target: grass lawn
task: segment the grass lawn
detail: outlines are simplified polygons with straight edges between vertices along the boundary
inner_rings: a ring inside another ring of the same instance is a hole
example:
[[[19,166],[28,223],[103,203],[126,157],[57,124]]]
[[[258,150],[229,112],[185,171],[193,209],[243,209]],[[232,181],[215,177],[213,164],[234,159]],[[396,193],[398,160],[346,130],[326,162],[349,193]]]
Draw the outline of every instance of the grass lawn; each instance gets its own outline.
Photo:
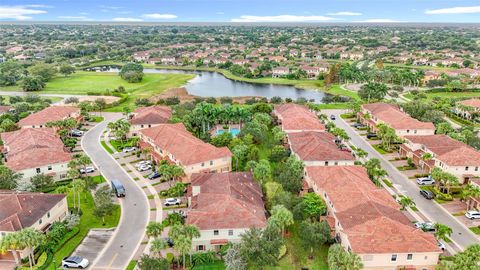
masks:
[[[100,116],[95,116],[91,115],[89,120],[92,122],[98,123],[103,121],[104,119],[104,117]]]
[[[383,155],[384,154],[385,154],[392,153],[385,150],[379,145],[372,145],[373,148],[379,153]]]
[[[480,226],[476,227],[470,227],[469,229],[473,232],[478,235],[480,235]]]
[[[105,222],[103,225],[102,219],[96,217],[93,214],[95,206],[91,193],[87,191],[82,193],[80,197],[81,203],[81,209],[83,213],[80,220],[80,224],[78,225],[80,230],[78,234],[67,242],[65,244],[54,256],[58,265],[56,267],[60,266],[61,260],[65,257],[70,255],[82,241],[88,233],[90,229],[95,228],[111,228],[117,226],[120,218],[120,206],[116,204],[113,214],[105,218]],[[70,192],[67,197],[68,203],[69,208],[73,208],[73,193]],[[46,269],[55,269],[53,263]]]
[[[54,103],[59,101],[63,99],[64,98],[58,97],[49,97],[43,96],[39,99],[45,100],[47,99],[53,102]],[[8,96],[2,95],[4,96],[0,96],[4,99],[3,103],[6,105],[10,105],[10,96]],[[4,91],[4,89],[2,88],[0,88],[0,91]],[[35,92],[31,93],[34,95],[37,93]]]
[[[335,95],[347,96],[351,98],[356,100],[360,100],[360,98],[357,93],[357,92],[346,89],[341,86],[337,84],[333,85],[324,91],[327,93],[329,93]]]
[[[330,103],[328,104],[316,104],[316,108],[321,109],[349,109],[348,104],[346,103]]]
[[[109,154],[113,154],[114,152],[107,144],[105,141],[102,141],[100,142],[103,147]]]
[[[437,93],[431,92],[426,91],[424,92],[420,92],[426,94],[427,98],[427,100],[431,100],[435,97],[446,98],[467,98],[480,97],[480,92],[435,92]],[[412,100],[415,96],[410,93],[408,93],[404,95],[405,97]]]
[[[328,270],[327,260],[328,252],[328,246],[321,246],[314,249],[314,254],[313,260],[308,259],[309,251],[304,248],[301,243],[301,240],[298,234],[298,225],[294,225],[290,230],[290,236],[286,238],[287,253],[279,262],[278,266],[274,267],[268,267],[265,269],[272,270],[293,270],[305,268],[319,270]]]
[[[396,168],[400,171],[413,170],[417,168],[415,166],[411,166],[405,165],[407,166],[400,166]]]
[[[99,184],[106,182],[105,178],[101,175],[96,175],[98,176],[93,176],[92,178],[94,183]]]
[[[135,260],[131,260],[133,261],[130,261],[126,269],[127,270],[133,270],[135,267],[137,263],[137,261]]]
[[[199,266],[195,266],[191,269],[194,270],[221,270],[226,269],[224,264],[222,261],[218,261],[213,263]]]

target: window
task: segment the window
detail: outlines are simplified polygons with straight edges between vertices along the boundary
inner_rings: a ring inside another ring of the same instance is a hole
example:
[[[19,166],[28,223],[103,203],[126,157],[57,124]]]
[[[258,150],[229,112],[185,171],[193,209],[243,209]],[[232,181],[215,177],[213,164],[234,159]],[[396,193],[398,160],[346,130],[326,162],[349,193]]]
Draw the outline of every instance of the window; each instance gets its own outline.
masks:
[[[391,261],[394,262],[397,260],[397,255],[395,254],[394,253],[391,257]]]
[[[328,161],[325,161],[325,166],[328,166]]]
[[[417,134],[417,130],[414,130],[414,134]]]
[[[412,260],[413,258],[413,254],[407,254],[407,260]]]
[[[151,125],[151,124],[149,124],[148,126],[150,129]]]
[[[37,174],[41,172],[41,169],[40,168],[36,168],[36,172]]]
[[[411,130],[406,130],[407,133],[411,132],[409,131]]]
[[[52,170],[52,166],[50,164],[48,167],[48,170]]]
[[[465,171],[468,171],[469,167],[467,165],[465,168]]]
[[[201,165],[203,168],[205,164],[203,163],[201,163]]]
[[[475,171],[478,171],[478,167],[475,167]]]
[[[205,246],[203,245],[199,245],[198,247],[197,245],[197,250],[200,251],[201,251],[205,250]]]
[[[219,235],[219,231],[218,230],[214,230],[214,235]]]
[[[144,128],[144,125],[142,123],[141,128]]]
[[[39,224],[42,224],[42,219],[40,219],[39,222]]]
[[[213,165],[213,161],[210,161],[210,165]]]
[[[233,230],[229,230],[228,233],[229,236],[232,236],[233,234]]]
[[[48,218],[50,218],[50,212],[48,212],[47,215]]]
[[[334,165],[338,165],[338,162],[334,162]]]

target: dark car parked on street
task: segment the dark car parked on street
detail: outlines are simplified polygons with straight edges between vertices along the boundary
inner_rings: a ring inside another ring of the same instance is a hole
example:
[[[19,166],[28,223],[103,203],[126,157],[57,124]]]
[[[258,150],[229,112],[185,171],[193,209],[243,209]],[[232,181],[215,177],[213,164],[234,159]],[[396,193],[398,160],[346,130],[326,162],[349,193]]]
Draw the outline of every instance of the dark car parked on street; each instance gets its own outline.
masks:
[[[420,190],[420,195],[421,195],[425,198],[429,200],[433,199],[435,196],[431,191],[425,190]]]

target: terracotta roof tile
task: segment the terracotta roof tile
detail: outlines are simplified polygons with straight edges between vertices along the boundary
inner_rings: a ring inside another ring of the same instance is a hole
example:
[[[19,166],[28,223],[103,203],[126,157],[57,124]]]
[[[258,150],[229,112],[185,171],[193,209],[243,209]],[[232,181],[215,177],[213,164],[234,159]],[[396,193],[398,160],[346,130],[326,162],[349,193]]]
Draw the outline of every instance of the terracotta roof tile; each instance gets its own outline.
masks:
[[[253,179],[252,174],[248,172],[229,172],[227,173],[201,173],[193,174],[191,179],[191,190],[188,192],[194,192],[195,189],[199,187],[199,193],[193,195],[186,222],[188,224],[196,224],[201,230],[218,229],[264,227],[266,226],[266,218],[261,188]]]
[[[233,155],[227,147],[221,147],[219,148],[204,142],[197,138],[187,131],[183,124],[179,123],[180,124],[163,124],[150,128],[140,130],[140,133],[153,140],[154,144],[170,153],[183,165],[190,165],[217,159],[230,157]]]
[[[334,141],[335,141],[335,136],[326,132],[301,132],[297,133],[289,133],[288,136],[292,151],[298,155],[301,160],[306,161],[348,160],[354,160],[354,158],[350,152],[340,150]]]
[[[18,123],[19,126],[42,125],[44,125],[49,122],[63,120],[72,116],[72,114],[79,113],[80,109],[75,107],[69,106],[51,106],[32,114],[20,120]]]
[[[20,193],[9,191],[0,191],[0,216],[0,231],[17,231],[31,226],[39,220],[43,216],[62,200],[65,198],[65,194],[24,193]]]
[[[385,103],[377,103],[365,104],[361,106],[368,111],[372,114],[371,115],[382,121],[386,123],[391,127],[395,129],[431,129],[435,130],[435,126],[430,122],[422,122],[418,120],[411,117],[404,112],[400,110],[398,106],[391,104]]]
[[[471,99],[460,101],[458,103],[463,105],[476,108],[480,108],[480,99],[476,98],[473,98]]]
[[[136,125],[141,124],[156,124],[167,123],[172,115],[172,111],[170,107],[166,106],[151,106],[149,107],[142,107],[138,108],[134,111],[134,115],[130,121],[131,123]]]
[[[298,130],[303,131],[325,131],[324,125],[320,123],[318,118],[313,112],[309,111],[307,107],[293,103],[288,103],[276,106],[273,113],[278,117],[281,122],[282,128],[285,132]]]

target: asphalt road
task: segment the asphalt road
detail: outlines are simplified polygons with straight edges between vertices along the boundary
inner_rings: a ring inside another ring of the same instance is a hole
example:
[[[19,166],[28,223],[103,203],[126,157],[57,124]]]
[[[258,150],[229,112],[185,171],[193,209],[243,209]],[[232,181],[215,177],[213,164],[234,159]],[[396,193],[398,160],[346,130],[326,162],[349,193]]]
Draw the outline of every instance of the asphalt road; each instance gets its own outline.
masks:
[[[357,147],[361,148],[367,152],[369,158],[376,158],[380,160],[382,166],[388,173],[389,177],[396,188],[414,200],[418,209],[431,221],[447,225],[454,230],[450,238],[458,247],[464,249],[473,244],[479,243],[478,237],[458,220],[450,214],[438,204],[436,202],[427,200],[420,195],[419,192],[420,188],[412,181],[404,175],[387,160],[381,155],[362,137],[346,122],[340,117],[341,111],[337,110],[326,110],[321,112],[329,115],[333,114],[337,116],[334,122],[337,126],[345,130],[350,137],[350,142]]]
[[[113,157],[106,152],[100,143],[100,138],[108,123],[123,117],[118,113],[102,113],[106,120],[100,123],[85,134],[82,140],[82,147],[92,160],[103,176],[109,181],[112,179],[117,179],[124,185],[126,192],[126,197],[120,199],[122,211],[119,225],[116,229],[107,245],[100,253],[92,264],[91,269],[108,269],[112,270],[121,269],[125,269],[131,259],[134,255],[143,238],[148,219],[149,205],[145,194],[135,182],[114,159]]]

